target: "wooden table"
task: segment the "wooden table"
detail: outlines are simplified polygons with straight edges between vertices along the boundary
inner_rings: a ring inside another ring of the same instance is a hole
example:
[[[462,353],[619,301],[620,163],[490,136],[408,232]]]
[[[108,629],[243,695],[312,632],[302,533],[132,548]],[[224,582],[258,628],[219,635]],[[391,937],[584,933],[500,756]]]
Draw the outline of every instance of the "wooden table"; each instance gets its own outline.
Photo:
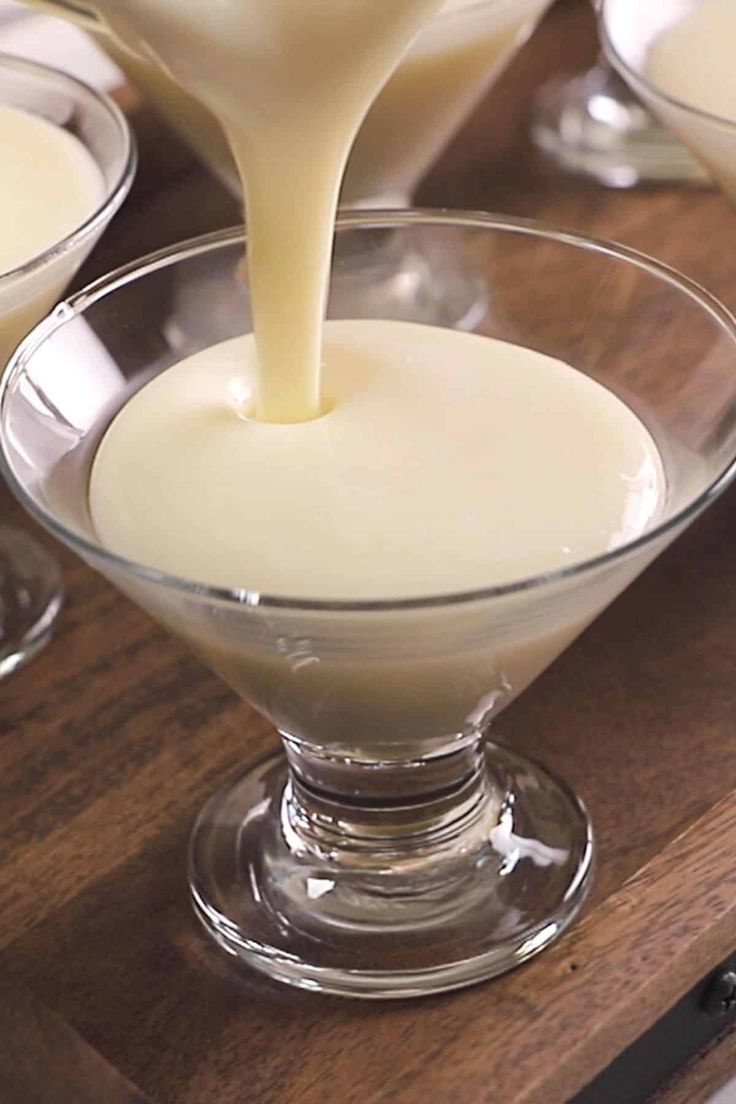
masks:
[[[15,1050],[0,1042],[0,1102],[10,1104],[89,1099],[63,1095],[55,1053],[79,1033],[116,1070],[159,1104],[563,1104],[736,946],[736,742],[733,738],[736,640],[736,489],[687,532],[502,718],[499,735],[549,763],[584,795],[596,823],[601,857],[594,895],[582,922],[538,960],[498,981],[445,997],[377,1005],[299,994],[232,967],[203,943],[189,910],[184,875],[185,845],[192,817],[207,795],[247,759],[255,759],[274,742],[268,727],[176,643],[68,553],[61,553],[70,595],[54,646],[0,687],[3,844],[0,985],[3,1038],[17,1034]],[[501,210],[607,236],[653,253],[689,273],[736,306],[736,215],[716,192],[674,188],[616,194],[560,174],[530,150],[524,132],[534,86],[556,69],[582,69],[595,50],[585,7],[564,5],[554,13],[433,172],[419,197],[428,204]],[[142,112],[144,168],[134,195],[83,274],[87,278],[158,245],[238,220],[234,203]],[[725,1072],[711,1057],[665,1098],[696,1104]],[[8,1071],[19,1042],[38,1057],[36,1087],[21,1098]],[[0,491],[1,513],[21,518],[4,491]],[[89,1100],[119,1100],[108,1086]],[[93,1053],[77,1038],[80,1065]],[[21,981],[41,1003],[18,994]]]

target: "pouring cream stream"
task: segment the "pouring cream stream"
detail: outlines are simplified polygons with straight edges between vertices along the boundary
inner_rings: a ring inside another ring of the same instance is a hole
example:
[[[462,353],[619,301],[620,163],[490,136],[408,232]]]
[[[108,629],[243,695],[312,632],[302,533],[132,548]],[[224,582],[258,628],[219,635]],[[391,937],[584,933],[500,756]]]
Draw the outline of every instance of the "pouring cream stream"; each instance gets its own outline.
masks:
[[[226,0],[206,5],[197,0],[96,0],[95,10],[133,52],[153,58],[215,113],[227,133],[243,182],[249,226],[249,274],[258,356],[256,415],[260,421],[301,422],[320,415],[320,353],[333,230],[341,180],[353,140],[370,105],[423,24],[441,5],[441,0],[325,0],[317,5],[298,0]]]

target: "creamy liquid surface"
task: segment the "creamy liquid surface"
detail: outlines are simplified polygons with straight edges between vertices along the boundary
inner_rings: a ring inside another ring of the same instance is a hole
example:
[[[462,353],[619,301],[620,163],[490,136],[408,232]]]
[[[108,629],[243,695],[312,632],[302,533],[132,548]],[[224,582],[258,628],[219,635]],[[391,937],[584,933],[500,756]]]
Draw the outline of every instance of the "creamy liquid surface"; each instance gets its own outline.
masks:
[[[258,353],[257,417],[267,422],[301,422],[320,414],[320,350],[334,223],[341,179],[354,137],[367,110],[424,22],[440,9],[440,0],[322,0],[318,5],[298,0],[221,0],[216,4],[204,4],[199,0],[97,0],[94,6],[114,31],[135,53],[153,58],[215,114],[225,129],[243,180],[249,229],[249,279]]]
[[[577,563],[638,536],[657,514],[663,500],[664,480],[656,445],[635,415],[608,390],[566,365],[528,349],[479,336],[401,322],[333,321],[326,324],[325,394],[333,409],[320,419],[296,426],[268,425],[248,420],[248,395],[255,381],[255,353],[252,338],[242,338],[214,347],[166,371],[135,395],[113,422],[96,456],[90,483],[91,513],[100,541],[118,553],[170,573],[209,584],[297,597],[361,599],[415,596],[487,587]]]
[[[0,169],[0,365],[4,364],[19,340],[42,316],[58,296],[67,273],[55,266],[52,274],[40,272],[3,281],[2,276],[26,264],[64,239],[85,223],[99,205],[104,195],[104,182],[99,168],[78,139],[58,126],[21,109],[0,104],[0,150],[2,154]]]

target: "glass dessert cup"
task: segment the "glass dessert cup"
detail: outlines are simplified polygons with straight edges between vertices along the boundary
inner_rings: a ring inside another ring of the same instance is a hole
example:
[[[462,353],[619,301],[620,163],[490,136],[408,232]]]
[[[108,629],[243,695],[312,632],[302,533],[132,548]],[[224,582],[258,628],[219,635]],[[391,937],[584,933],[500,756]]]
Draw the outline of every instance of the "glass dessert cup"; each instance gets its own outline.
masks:
[[[661,124],[634,95],[602,56],[593,67],[577,77],[552,80],[541,88],[535,99],[531,131],[534,142],[564,170],[593,179],[608,187],[625,189],[645,183],[675,183],[705,185],[709,182],[706,173],[671,132]]]
[[[489,307],[475,328],[480,333],[520,343],[567,361],[619,394],[648,426],[660,448],[667,479],[666,503],[654,529],[626,546],[559,571],[484,590],[383,601],[307,601],[243,590],[228,591],[127,561],[99,546],[88,513],[88,479],[97,444],[116,412],[137,388],[178,360],[180,288],[207,275],[213,293],[240,299],[244,313],[210,311],[211,332],[199,331],[201,347],[244,331],[248,285],[233,278],[241,266],[241,232],[232,231],[185,243],[113,274],[60,306],[24,341],[0,383],[0,445],[4,472],[27,510],[123,592],[180,637],[279,730],[285,751],[249,768],[210,799],[194,824],[189,857],[189,883],[196,913],[210,936],[225,950],[272,977],[306,989],[373,998],[415,996],[461,987],[503,972],[542,950],[575,919],[590,885],[594,851],[590,822],[580,799],[539,764],[490,741],[496,717],[723,490],[736,473],[736,323],[711,296],[668,268],[624,248],[490,216],[405,211],[341,216],[336,241],[336,272],[360,235],[364,249],[380,248],[387,230],[411,253],[429,238],[486,271]],[[354,311],[368,313],[358,289]]]
[[[595,65],[579,76],[553,79],[541,88],[535,98],[531,132],[535,144],[550,156],[565,170],[595,179],[609,188],[628,188],[642,183],[669,182],[707,184],[707,176],[676,137],[653,116],[601,53]],[[600,11],[602,0],[591,0],[593,9]]]
[[[646,18],[636,0],[602,0],[600,19],[601,38],[607,58],[641,100],[682,142],[732,201],[736,201],[736,119],[721,118],[670,96],[656,86],[646,75],[646,64],[649,51],[662,33],[676,25],[703,0],[657,0],[657,4],[647,5]]]
[[[87,256],[123,201],[132,183],[136,162],[133,138],[124,116],[112,101],[64,74],[40,65],[0,54],[0,104],[18,107],[44,118],[69,131],[82,142],[99,167],[105,183],[104,199],[83,225],[67,237],[19,268],[0,274],[0,367],[6,363],[19,340],[48,312]],[[0,678],[8,674],[34,655],[49,639],[62,604],[63,590],[59,568],[53,558],[33,538],[4,524],[0,528]]]

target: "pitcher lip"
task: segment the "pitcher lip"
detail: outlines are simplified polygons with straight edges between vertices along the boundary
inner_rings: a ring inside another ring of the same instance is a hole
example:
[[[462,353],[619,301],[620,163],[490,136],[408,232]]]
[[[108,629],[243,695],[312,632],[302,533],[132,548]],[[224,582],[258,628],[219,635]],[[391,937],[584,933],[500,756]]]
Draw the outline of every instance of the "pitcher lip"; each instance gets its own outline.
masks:
[[[585,576],[631,557],[691,521],[725,490],[736,476],[736,453],[710,485],[681,510],[631,541],[582,562],[496,586],[401,598],[356,600],[299,598],[261,593],[243,588],[218,587],[182,578],[127,559],[70,530],[31,498],[15,475],[6,453],[1,421],[11,378],[23,369],[39,347],[72,318],[80,316],[97,301],[157,269],[245,240],[245,228],[240,226],[185,240],[120,267],[62,303],[33,329],[18,348],[0,378],[0,469],[18,500],[31,515],[63,543],[113,569],[167,588],[216,601],[252,607],[340,613],[381,612],[434,609],[506,597]],[[519,218],[503,217],[481,212],[459,212],[442,209],[393,210],[344,212],[338,217],[337,230],[364,229],[394,229],[409,225],[444,226],[516,233],[588,250],[625,262],[664,281],[691,298],[716,321],[732,341],[736,362],[736,317],[714,296],[693,280],[669,266],[627,246]]]

